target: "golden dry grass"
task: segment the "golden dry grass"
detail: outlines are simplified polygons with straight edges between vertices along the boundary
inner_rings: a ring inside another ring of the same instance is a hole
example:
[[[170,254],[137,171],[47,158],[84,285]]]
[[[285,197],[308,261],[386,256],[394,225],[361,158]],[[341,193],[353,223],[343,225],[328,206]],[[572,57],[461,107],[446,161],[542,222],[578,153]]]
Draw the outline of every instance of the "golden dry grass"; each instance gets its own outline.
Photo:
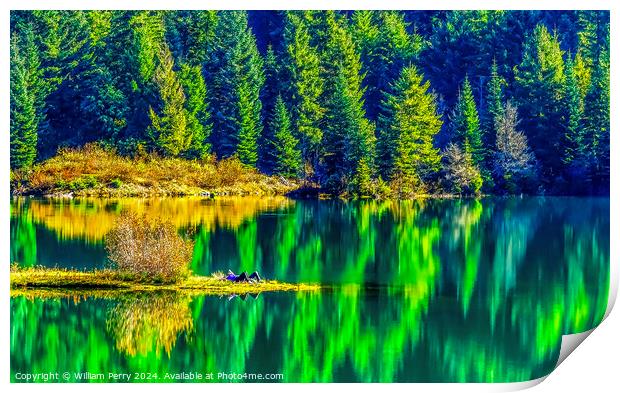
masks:
[[[162,157],[154,154],[139,156],[131,158],[118,155],[113,149],[103,147],[96,144],[89,144],[81,148],[73,149],[60,149],[57,155],[27,170],[19,170],[11,172],[11,187],[14,194],[27,195],[61,195],[70,193],[77,196],[136,196],[159,195],[197,195],[208,193],[219,195],[282,195],[301,187],[299,182],[262,174],[256,170],[243,165],[239,160],[233,157],[217,161],[211,156],[202,160],[189,160],[180,158]]]
[[[142,281],[135,276],[108,269],[87,272],[74,270],[38,267],[30,268],[21,268],[13,266],[10,274],[11,296],[26,295],[30,292],[42,295],[47,291],[51,294],[58,295],[64,293],[70,294],[74,291],[77,296],[82,290],[84,295],[95,294],[100,291],[101,296],[106,297],[117,293],[147,291],[174,290],[193,295],[213,295],[244,294],[277,291],[314,291],[320,289],[320,285],[283,283],[276,281],[263,281],[259,283],[235,283],[222,279],[218,276],[191,276],[176,283],[160,284]]]

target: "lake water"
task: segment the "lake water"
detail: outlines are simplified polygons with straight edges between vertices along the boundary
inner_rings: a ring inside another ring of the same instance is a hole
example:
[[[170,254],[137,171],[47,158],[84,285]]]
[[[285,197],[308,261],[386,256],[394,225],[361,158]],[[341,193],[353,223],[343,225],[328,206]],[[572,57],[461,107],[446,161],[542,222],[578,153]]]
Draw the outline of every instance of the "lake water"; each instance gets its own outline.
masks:
[[[282,281],[323,283],[329,287],[318,293],[264,293],[256,297],[186,296],[174,292],[128,295],[122,297],[41,299],[33,296],[11,297],[11,380],[18,381],[17,373],[70,372],[70,381],[99,381],[98,372],[110,382],[109,373],[139,373],[132,376],[166,383],[166,373],[198,373],[215,381],[242,381],[217,374],[246,374],[247,379],[261,376],[289,382],[517,382],[548,375],[557,361],[562,335],[590,330],[600,322],[607,304],[609,273],[609,198],[528,197],[388,202],[296,201],[284,198],[200,199],[196,198],[44,200],[20,198],[11,201],[11,261],[26,266],[40,265],[92,269],[106,266],[104,238],[123,209],[162,217],[174,223],[181,233],[190,233],[196,239],[192,270],[200,275],[218,271],[258,271],[265,277]]]

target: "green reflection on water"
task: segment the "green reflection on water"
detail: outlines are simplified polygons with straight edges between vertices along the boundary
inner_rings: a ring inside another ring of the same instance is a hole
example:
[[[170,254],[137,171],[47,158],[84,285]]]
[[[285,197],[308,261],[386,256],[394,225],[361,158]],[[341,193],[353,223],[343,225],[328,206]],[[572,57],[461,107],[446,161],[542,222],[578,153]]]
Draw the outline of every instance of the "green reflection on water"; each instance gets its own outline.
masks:
[[[382,202],[289,201],[280,199],[256,201],[142,200],[52,202],[18,198],[12,202],[11,229],[11,258],[22,265],[51,264],[80,267],[104,265],[103,242],[105,229],[124,208],[171,216],[180,230],[193,226],[196,240],[192,269],[201,273],[228,269],[254,271],[283,280],[328,282],[330,289],[314,294],[264,294],[256,298],[189,297],[173,293],[128,296],[114,299],[11,299],[11,368],[13,381],[16,372],[80,371],[99,372],[177,372],[181,371],[283,373],[285,381],[457,381],[480,382],[521,381],[549,374],[557,359],[562,334],[584,331],[598,325],[606,308],[609,277],[609,199],[588,198],[503,199]]]

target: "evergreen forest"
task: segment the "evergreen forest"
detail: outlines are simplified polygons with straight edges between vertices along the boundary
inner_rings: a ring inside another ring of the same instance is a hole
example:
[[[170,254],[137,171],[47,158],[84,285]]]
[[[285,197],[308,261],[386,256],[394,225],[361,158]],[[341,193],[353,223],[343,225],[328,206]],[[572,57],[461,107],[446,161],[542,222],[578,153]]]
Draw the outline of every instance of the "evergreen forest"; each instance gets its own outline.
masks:
[[[126,158],[146,154],[190,160],[237,159],[243,166],[262,173],[315,185],[328,194],[367,197],[389,194],[400,199],[425,194],[487,194],[608,195],[610,170],[610,27],[608,11],[45,11],[11,11],[10,108],[10,160],[12,172],[28,171],[55,156],[60,149],[96,144]]]

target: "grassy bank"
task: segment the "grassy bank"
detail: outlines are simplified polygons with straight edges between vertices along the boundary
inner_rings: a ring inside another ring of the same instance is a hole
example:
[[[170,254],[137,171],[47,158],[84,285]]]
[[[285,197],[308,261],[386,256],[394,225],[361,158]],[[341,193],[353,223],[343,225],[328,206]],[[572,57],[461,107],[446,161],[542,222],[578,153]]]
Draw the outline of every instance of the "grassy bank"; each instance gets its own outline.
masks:
[[[180,291],[195,294],[213,295],[244,294],[278,291],[311,291],[320,289],[320,286],[312,284],[301,284],[283,283],[276,281],[263,281],[259,283],[233,283],[218,275],[208,276],[192,276],[174,283],[163,284],[141,279],[133,275],[111,270],[100,270],[88,272],[53,268],[20,268],[12,267],[10,275],[11,295],[27,295],[29,291],[36,291],[40,292],[48,290],[52,293],[72,290],[79,294],[80,291],[101,291],[105,293],[136,292],[169,290]]]
[[[77,149],[61,149],[57,155],[29,169],[11,171],[11,191],[15,195],[97,196],[108,197],[116,196],[183,195],[283,195],[300,188],[301,182],[274,176],[268,176],[260,173],[256,170],[245,166],[236,158],[230,158],[217,161],[212,156],[202,160],[189,160],[178,158],[168,158],[150,154],[133,157],[126,157],[116,154],[114,150],[93,144]]]

